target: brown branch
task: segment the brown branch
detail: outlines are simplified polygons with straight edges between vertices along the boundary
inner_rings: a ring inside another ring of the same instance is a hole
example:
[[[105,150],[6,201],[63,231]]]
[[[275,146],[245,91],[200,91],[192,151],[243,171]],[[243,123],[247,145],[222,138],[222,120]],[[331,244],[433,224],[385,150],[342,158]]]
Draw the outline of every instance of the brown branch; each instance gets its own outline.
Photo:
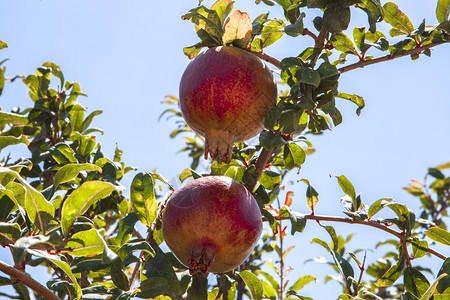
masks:
[[[405,241],[405,235],[400,232],[378,222],[369,220],[370,221],[362,221],[349,218],[332,216],[314,215],[305,215],[308,220],[324,221],[337,222],[353,224],[357,224],[369,226],[374,227],[389,233],[399,238],[402,243]],[[431,248],[427,248],[427,252],[443,260],[447,260],[447,256]],[[283,217],[282,219],[287,219],[290,217]],[[267,221],[264,217],[262,221]],[[410,242],[409,238],[406,242]]]
[[[270,63],[279,69],[281,69],[281,62],[277,59],[263,52],[254,51],[250,51],[252,54],[260,58],[261,59],[266,61]]]
[[[257,160],[255,165],[256,169],[256,174],[253,180],[245,185],[248,191],[253,192],[254,189],[266,166],[274,150],[275,149],[269,149],[263,148]]]
[[[0,260],[0,271],[14,278],[33,290],[40,295],[49,300],[61,300],[54,293],[44,286],[35,280],[29,275],[25,272],[17,268],[11,266],[7,264]]]
[[[149,242],[153,239],[153,234],[156,227],[157,222],[161,215],[164,210],[166,204],[170,197],[172,196],[173,192],[172,190],[169,190],[166,194],[158,207],[156,217],[152,224],[150,226],[147,237],[146,236],[146,241]],[[140,255],[139,256],[139,260],[136,264],[130,281],[130,290],[133,289],[135,281],[137,278],[139,274],[140,266],[145,254],[145,251],[141,251]],[[135,235],[139,238],[143,238],[137,230],[135,229],[134,231]]]
[[[319,34],[315,40],[315,48],[319,49],[323,49],[325,44],[325,40],[327,36],[328,32],[328,30],[324,27],[326,26],[322,26],[321,30]]]
[[[307,35],[311,37],[316,41],[317,41],[318,37],[312,32],[306,28],[304,28],[302,32],[303,37],[305,35]]]
[[[342,73],[349,71],[359,68],[362,68],[366,66],[382,62],[391,60],[413,54],[419,54],[424,51],[431,48],[441,44],[443,43],[432,43],[423,46],[417,47],[413,49],[405,51],[402,55],[393,56],[390,54],[373,59],[369,60],[363,60],[353,64],[339,68],[337,72]]]

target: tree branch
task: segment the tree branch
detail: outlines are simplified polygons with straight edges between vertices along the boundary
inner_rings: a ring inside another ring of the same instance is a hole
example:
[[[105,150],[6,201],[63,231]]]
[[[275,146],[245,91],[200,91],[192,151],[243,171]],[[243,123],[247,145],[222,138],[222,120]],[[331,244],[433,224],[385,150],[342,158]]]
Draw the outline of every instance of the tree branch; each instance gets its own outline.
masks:
[[[255,165],[256,171],[255,178],[250,182],[246,184],[245,185],[248,191],[253,192],[254,189],[266,166],[274,150],[275,149],[269,149],[263,148],[257,160]]]
[[[51,300],[61,300],[54,293],[44,286],[35,280],[29,275],[25,272],[17,268],[11,266],[7,264],[0,260],[0,271],[14,278],[27,286],[46,299]]]
[[[279,69],[281,69],[281,64],[279,60],[263,52],[254,51],[250,51],[252,54],[260,58],[261,59],[270,63]]]
[[[353,224],[357,224],[369,226],[374,227],[389,233],[399,238],[401,242],[410,242],[410,240],[405,240],[405,235],[400,232],[378,222],[369,220],[370,221],[362,221],[349,218],[332,216],[314,215],[305,215],[308,220],[324,221],[337,222]],[[444,260],[448,257],[431,248],[427,248],[427,252],[443,260]],[[282,219],[287,219],[290,217],[283,217]],[[267,221],[264,217],[262,221]]]
[[[405,51],[402,55],[393,56],[390,54],[373,59],[369,60],[363,60],[353,64],[339,68],[337,72],[342,73],[349,71],[359,68],[362,68],[366,66],[386,61],[413,54],[419,54],[424,51],[431,48],[441,44],[443,43],[433,43],[418,47],[417,47],[413,49]]]

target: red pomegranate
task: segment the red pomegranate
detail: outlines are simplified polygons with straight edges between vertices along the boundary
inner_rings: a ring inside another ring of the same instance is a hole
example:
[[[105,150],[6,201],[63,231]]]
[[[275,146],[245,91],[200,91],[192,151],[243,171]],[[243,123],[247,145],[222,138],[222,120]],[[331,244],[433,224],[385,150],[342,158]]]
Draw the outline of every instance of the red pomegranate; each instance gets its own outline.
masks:
[[[180,88],[180,103],[183,116],[188,125],[196,132],[205,137],[205,159],[208,155],[215,160],[218,156],[223,161],[230,162],[233,143],[247,140],[259,134],[264,129],[264,120],[266,115],[276,102],[277,96],[277,88],[272,73],[260,59],[249,52],[235,47],[220,46],[211,48],[197,56],[187,67],[181,79]]]
[[[256,201],[250,192],[241,184],[233,179],[223,176],[207,176],[189,182],[174,193],[168,202],[162,218],[162,227],[163,235],[168,246],[179,260],[189,268],[191,275],[197,274],[205,278],[209,272],[220,273],[231,270],[239,266],[250,254],[261,234],[262,228],[262,218]]]

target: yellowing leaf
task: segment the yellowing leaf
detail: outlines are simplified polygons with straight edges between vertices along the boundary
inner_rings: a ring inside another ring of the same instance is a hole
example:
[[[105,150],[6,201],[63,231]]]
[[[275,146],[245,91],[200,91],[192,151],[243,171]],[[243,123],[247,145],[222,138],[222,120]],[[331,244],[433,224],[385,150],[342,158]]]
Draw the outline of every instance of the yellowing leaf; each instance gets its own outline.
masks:
[[[239,10],[235,10],[228,18],[225,23],[223,39],[224,44],[228,44],[233,43],[241,48],[245,48],[251,40],[252,26],[252,22],[248,14]]]

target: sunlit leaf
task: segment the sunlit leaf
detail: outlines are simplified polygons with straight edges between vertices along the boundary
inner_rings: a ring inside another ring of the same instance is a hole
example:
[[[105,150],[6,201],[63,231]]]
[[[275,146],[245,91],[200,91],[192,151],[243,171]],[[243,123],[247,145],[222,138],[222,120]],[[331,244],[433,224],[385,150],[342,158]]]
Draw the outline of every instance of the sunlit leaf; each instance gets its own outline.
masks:
[[[224,29],[224,33],[222,38],[224,44],[228,44],[232,43],[241,48],[245,48],[251,39],[252,33],[252,22],[248,14],[239,10],[235,10],[228,18],[225,23]]]
[[[89,181],[84,183],[79,187],[71,193],[64,203],[61,214],[61,228],[64,234],[67,235],[74,221],[88,210],[90,206],[99,200],[104,198],[110,195],[113,191],[117,191],[116,187],[112,184],[108,182],[96,181]]]
[[[385,21],[392,25],[394,28],[398,30],[404,34],[410,34],[414,29],[414,27],[407,15],[402,12],[395,3],[391,2],[387,2],[389,3],[384,4],[385,17]]]
[[[425,231],[425,234],[431,239],[437,242],[441,243],[445,245],[450,246],[450,232],[447,231],[439,227],[435,226],[436,227],[432,227]]]
[[[103,253],[104,249],[104,242],[97,231],[93,227],[92,229],[75,233],[70,239],[67,243],[66,247],[72,250],[70,254],[74,256],[92,256]]]
[[[263,291],[263,286],[261,282],[257,277],[257,276],[252,273],[249,271],[241,271],[238,275],[242,278],[250,292],[253,300],[258,300],[262,299]]]
[[[0,150],[8,146],[14,145],[22,143],[28,145],[29,145],[29,141],[26,136],[22,135],[18,136],[20,137],[8,136],[0,136]]]
[[[55,175],[54,180],[54,184],[53,184],[55,189],[61,184],[70,181],[78,176],[79,173],[83,171],[96,171],[101,173],[102,172],[102,168],[96,165],[87,163],[85,164],[75,164],[71,163],[65,165],[59,169]]]
[[[56,255],[51,255],[43,251],[37,250],[31,250],[30,248],[29,252],[33,255],[44,258],[49,260],[58,267],[69,277],[73,284],[74,284],[77,295],[77,299],[81,299],[82,294],[80,285],[79,285],[75,276],[74,276],[68,263],[64,261],[62,261],[60,257]]]
[[[150,174],[141,172],[136,175],[132,181],[130,195],[131,205],[134,211],[138,216],[140,220],[145,226],[150,227],[153,221],[155,220],[157,207],[153,178]]]

